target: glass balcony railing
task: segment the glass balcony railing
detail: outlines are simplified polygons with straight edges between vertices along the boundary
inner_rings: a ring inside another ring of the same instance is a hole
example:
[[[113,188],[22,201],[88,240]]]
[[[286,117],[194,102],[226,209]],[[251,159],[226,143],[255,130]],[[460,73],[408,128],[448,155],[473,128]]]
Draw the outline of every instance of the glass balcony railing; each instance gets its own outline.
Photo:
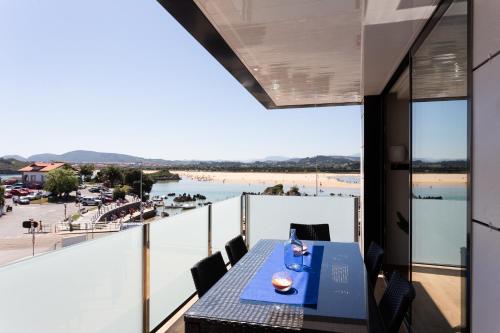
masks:
[[[224,245],[228,240],[241,233],[248,235],[247,242],[252,246],[261,238],[284,239],[288,237],[289,223],[329,223],[333,241],[357,242],[358,224],[358,206],[356,198],[325,197],[298,197],[244,196],[230,199],[110,235],[0,267],[0,332],[143,332],[152,330],[159,325],[196,293],[189,270],[197,261],[216,251],[221,251],[225,256]]]
[[[448,266],[452,266],[465,267],[466,263],[467,207],[467,200],[443,200],[413,199],[413,258],[414,263]]]

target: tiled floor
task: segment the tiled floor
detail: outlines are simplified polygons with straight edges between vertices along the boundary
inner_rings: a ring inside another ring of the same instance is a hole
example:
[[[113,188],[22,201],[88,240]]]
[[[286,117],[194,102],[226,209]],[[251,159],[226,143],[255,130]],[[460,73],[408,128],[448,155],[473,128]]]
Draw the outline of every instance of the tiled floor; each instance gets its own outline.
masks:
[[[462,327],[462,310],[463,304],[462,293],[464,289],[465,278],[461,275],[464,271],[449,269],[441,269],[434,267],[424,267],[413,268],[412,278],[416,293],[416,297],[413,303],[413,314],[414,330],[416,333],[425,332],[434,332],[447,333],[460,332]]]

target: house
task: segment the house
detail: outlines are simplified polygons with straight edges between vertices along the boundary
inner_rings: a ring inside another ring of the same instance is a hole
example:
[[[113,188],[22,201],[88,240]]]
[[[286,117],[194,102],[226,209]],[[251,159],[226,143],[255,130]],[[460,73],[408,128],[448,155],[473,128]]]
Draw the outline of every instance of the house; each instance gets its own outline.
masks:
[[[44,184],[47,177],[48,172],[64,167],[67,163],[57,162],[48,162],[50,163],[42,162],[34,162],[29,165],[17,170],[22,173],[22,181],[26,187],[31,188],[41,188]]]

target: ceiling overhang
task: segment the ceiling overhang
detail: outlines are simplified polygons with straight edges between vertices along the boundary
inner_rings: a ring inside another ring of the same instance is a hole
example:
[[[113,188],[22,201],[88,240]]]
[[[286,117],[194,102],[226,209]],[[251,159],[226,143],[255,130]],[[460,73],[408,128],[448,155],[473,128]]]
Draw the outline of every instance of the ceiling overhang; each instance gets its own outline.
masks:
[[[361,104],[364,95],[380,94],[436,6],[437,0],[226,0],[158,0],[161,5],[202,45],[267,109],[301,107]]]

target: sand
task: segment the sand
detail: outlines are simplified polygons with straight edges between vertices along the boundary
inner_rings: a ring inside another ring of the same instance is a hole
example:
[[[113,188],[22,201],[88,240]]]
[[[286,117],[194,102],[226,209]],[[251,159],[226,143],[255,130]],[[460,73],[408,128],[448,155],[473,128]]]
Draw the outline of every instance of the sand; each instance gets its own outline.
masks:
[[[206,181],[221,182],[233,184],[247,184],[271,186],[277,184],[282,184],[286,186],[291,186],[295,185],[300,186],[314,187],[316,184],[316,173],[284,173],[262,172],[218,172],[182,170],[184,171],[173,171],[182,177],[200,181]],[[414,183],[421,185],[427,185],[458,186],[467,184],[467,174],[414,174],[413,179]],[[318,173],[318,185],[323,188],[341,188],[360,189],[360,183],[355,183],[349,178],[356,177],[359,181],[359,174]]]
[[[222,182],[232,184],[247,184],[271,186],[277,184],[282,184],[286,186],[291,186],[295,185],[300,186],[314,187],[316,184],[316,173],[282,173],[260,172],[219,172],[197,171],[173,171],[182,177],[200,181],[207,181]],[[351,188],[356,189],[360,187],[359,183],[348,183],[349,177],[356,177],[360,175],[356,174],[346,174],[324,173],[318,173],[318,185],[323,188]]]
[[[422,173],[420,174],[414,174],[412,179],[413,183],[420,185],[435,185],[450,186],[467,185],[467,174],[432,174]]]

